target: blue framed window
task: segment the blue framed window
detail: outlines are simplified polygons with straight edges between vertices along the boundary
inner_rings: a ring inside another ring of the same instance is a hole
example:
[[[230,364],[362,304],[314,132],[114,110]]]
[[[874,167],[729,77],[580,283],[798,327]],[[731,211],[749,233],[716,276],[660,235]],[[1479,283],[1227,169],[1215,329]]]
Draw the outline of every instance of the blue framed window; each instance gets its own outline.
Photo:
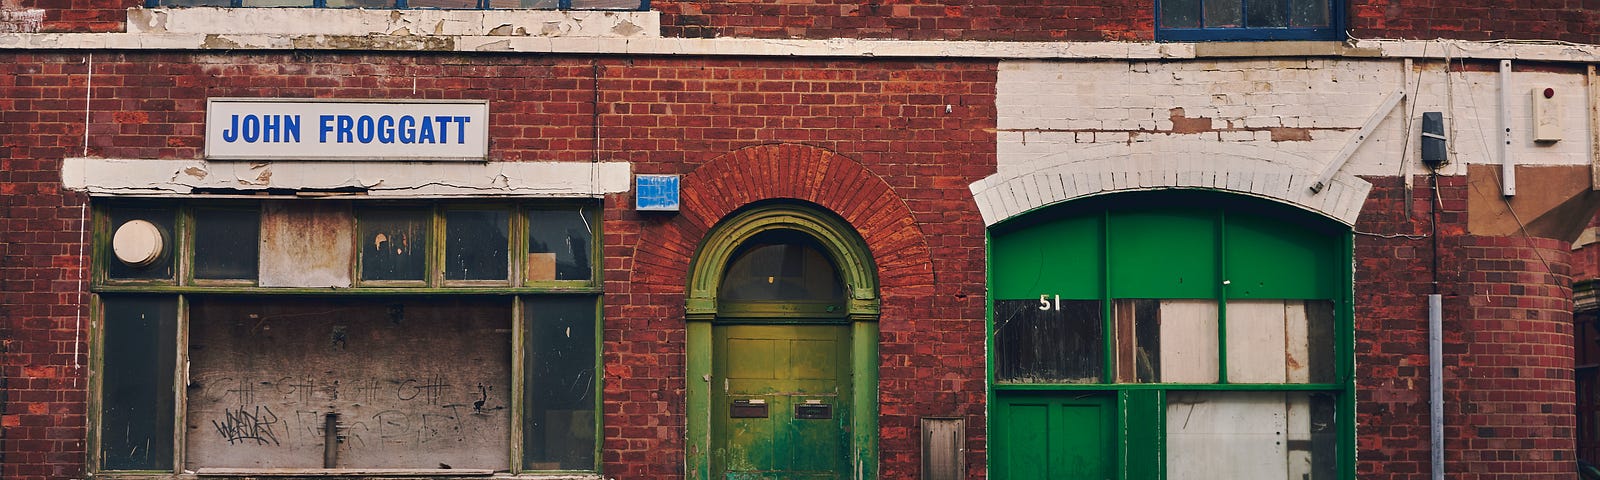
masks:
[[[1342,40],[1343,0],[1156,0],[1156,39],[1164,41],[1265,40]]]
[[[412,9],[526,9],[561,10],[649,10],[649,0],[145,0],[145,7],[278,7]]]

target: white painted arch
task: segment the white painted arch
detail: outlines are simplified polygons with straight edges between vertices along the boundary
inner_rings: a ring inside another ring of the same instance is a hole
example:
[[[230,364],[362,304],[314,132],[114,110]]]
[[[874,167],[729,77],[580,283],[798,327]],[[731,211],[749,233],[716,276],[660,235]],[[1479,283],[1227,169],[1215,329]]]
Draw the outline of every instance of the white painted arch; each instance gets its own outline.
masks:
[[[986,225],[992,225],[1026,212],[1055,203],[1106,193],[1174,188],[1192,188],[1225,191],[1277,201],[1353,225],[1371,188],[1371,183],[1348,174],[1338,173],[1321,192],[1312,192],[1310,186],[1317,181],[1325,163],[1266,147],[1241,143],[1190,142],[1174,143],[1137,142],[1130,144],[1109,144],[1069,150],[1036,158],[1022,165],[993,174],[969,186]]]

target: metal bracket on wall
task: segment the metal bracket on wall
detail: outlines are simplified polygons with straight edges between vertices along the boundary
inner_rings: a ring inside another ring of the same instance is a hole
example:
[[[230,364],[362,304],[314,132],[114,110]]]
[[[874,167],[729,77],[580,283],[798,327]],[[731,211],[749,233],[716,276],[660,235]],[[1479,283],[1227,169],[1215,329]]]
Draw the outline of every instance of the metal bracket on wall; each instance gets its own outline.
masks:
[[[1403,90],[1396,90],[1385,100],[1359,130],[1335,156],[1310,188],[1313,194],[1321,192],[1332,178],[1348,161],[1382,121],[1398,104],[1406,95]]]
[[[1588,106],[1589,127],[1591,136],[1591,149],[1590,153],[1591,169],[1591,190],[1600,190],[1600,79],[1597,79],[1597,66],[1589,65],[1587,69],[1586,83],[1588,88],[1587,100]]]
[[[1508,197],[1516,195],[1515,168],[1515,162],[1511,150],[1512,139],[1511,114],[1510,104],[1511,100],[1511,79],[1512,65],[1510,60],[1500,60],[1498,77],[1499,89],[1499,122],[1502,134],[1499,151],[1502,169],[1502,195]]]

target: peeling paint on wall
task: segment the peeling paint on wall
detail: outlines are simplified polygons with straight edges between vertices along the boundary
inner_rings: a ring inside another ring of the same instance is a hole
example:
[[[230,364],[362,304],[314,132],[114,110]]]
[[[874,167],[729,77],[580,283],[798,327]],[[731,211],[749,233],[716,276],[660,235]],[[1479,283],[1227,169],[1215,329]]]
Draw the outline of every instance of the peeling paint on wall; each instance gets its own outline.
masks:
[[[12,9],[0,9],[0,33],[39,33],[43,22],[45,11],[41,9],[16,10]]]
[[[626,37],[660,37],[659,12],[609,11],[473,10],[368,10],[281,8],[226,8],[192,7],[188,8],[133,8],[128,10],[128,34],[214,34],[243,35],[268,34],[343,37],[388,36],[404,37],[443,36]],[[228,25],[227,32],[218,31],[218,25]]]
[[[631,165],[624,162],[538,162],[434,163],[320,161],[314,162],[209,162],[198,160],[145,160],[70,158],[63,161],[62,178],[65,188],[97,195],[182,195],[202,191],[228,191],[254,192],[267,190],[359,192],[365,196],[411,198],[463,196],[499,196],[588,197],[628,191],[631,187]]]

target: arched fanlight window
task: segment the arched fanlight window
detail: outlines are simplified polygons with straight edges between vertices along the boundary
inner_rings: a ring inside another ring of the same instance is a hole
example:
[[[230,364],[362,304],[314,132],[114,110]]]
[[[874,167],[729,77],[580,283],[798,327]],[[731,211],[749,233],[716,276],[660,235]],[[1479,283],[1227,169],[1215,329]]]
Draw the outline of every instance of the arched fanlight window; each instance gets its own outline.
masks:
[[[842,311],[845,303],[845,290],[834,264],[814,239],[794,231],[774,230],[757,235],[739,247],[725,271],[718,298],[722,304],[779,302],[817,307],[826,312]]]

